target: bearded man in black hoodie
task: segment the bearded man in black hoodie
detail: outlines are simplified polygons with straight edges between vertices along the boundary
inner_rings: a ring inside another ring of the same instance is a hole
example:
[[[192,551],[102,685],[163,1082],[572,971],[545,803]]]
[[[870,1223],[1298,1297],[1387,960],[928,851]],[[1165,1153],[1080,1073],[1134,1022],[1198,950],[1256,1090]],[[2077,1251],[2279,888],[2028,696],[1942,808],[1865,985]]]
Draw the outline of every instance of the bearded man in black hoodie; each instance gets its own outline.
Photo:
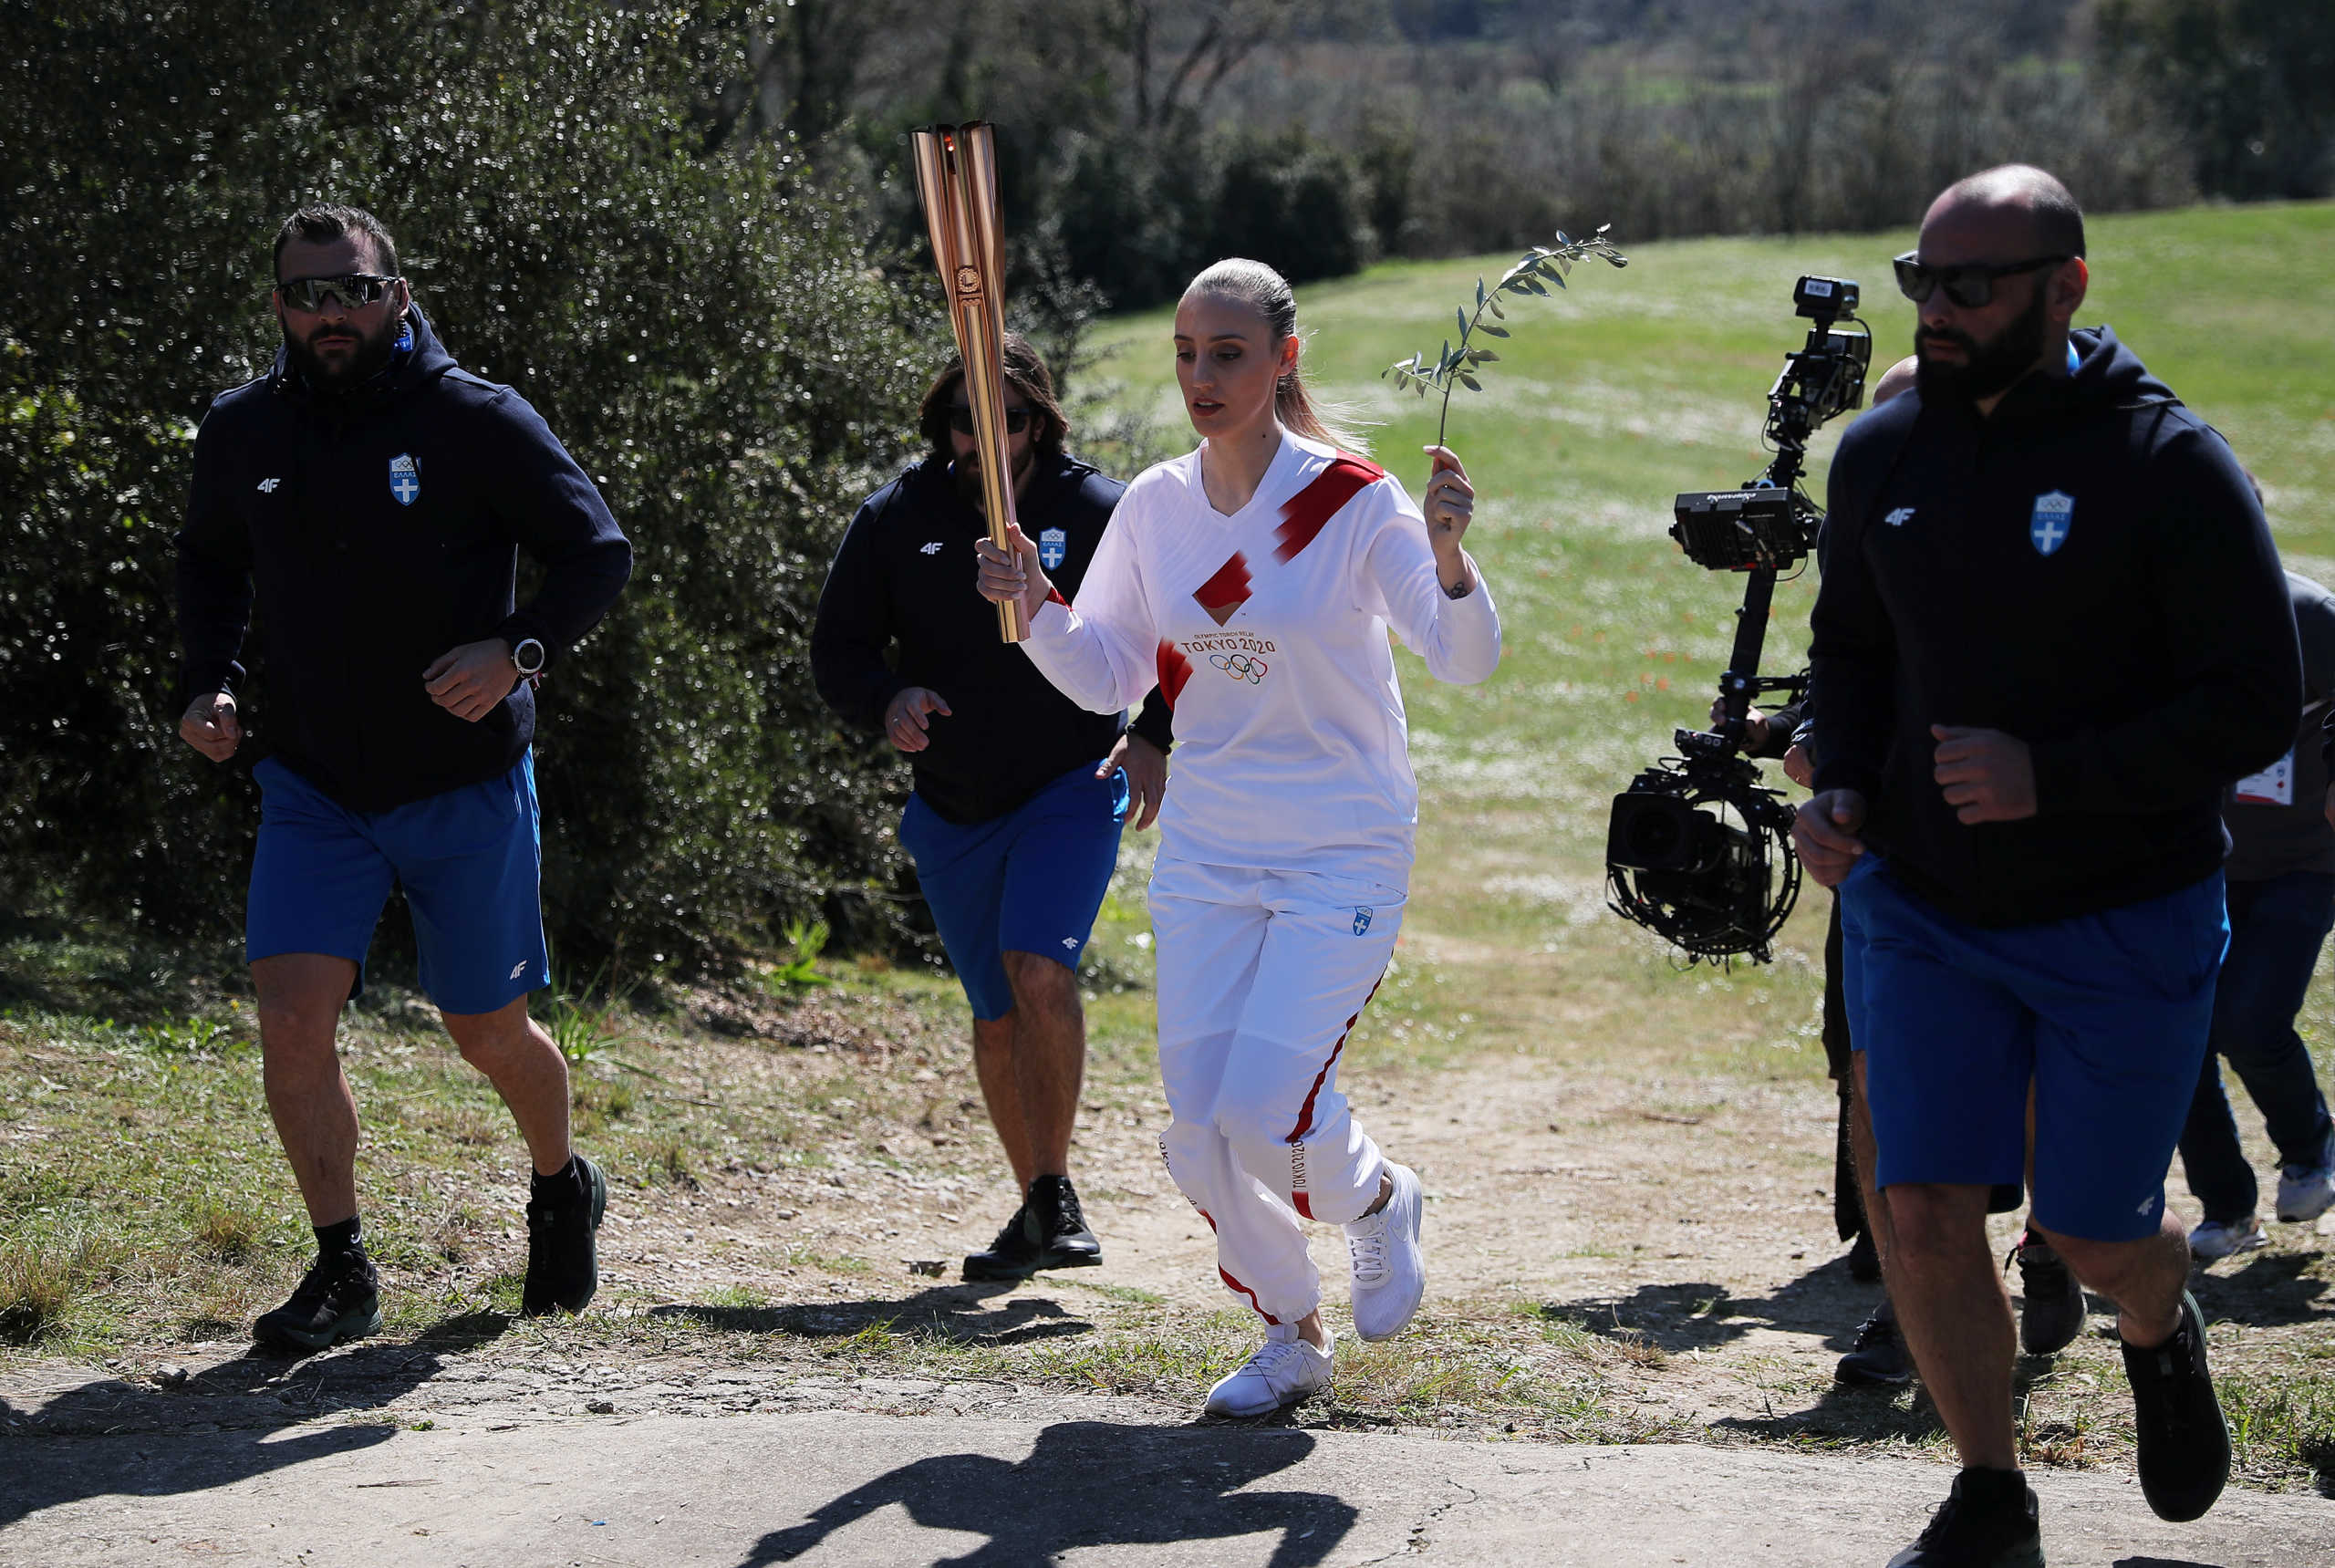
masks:
[[[2081,214],[2064,185],[2040,170],[2013,165],[1969,177],[1938,197],[1896,275],[1917,311],[1918,387],[1851,429],[1832,468],[1821,587],[1812,619],[1817,794],[1801,809],[1796,836],[1811,875],[1839,890],[1847,932],[1850,1026],[1865,1054],[1881,1188],[1895,1236],[1886,1268],[1905,1337],[1965,1467],[1948,1501],[1891,1568],[2022,1568],[2043,1562],[2034,1496],[2018,1468],[2010,1389],[2014,1326],[1984,1229],[1989,1188],[2022,1176],[2029,1085],[2036,1105],[2031,1221],[2086,1286],[2114,1302],[2134,1395],[2142,1490],[2161,1517],[2193,1520],[2209,1509],[2227,1478],[2230,1445],[2210,1379],[2183,1231],[2164,1203],[2163,1180],[2198,1075],[2225,944],[2221,791],[2287,749],[2302,688],[2286,582],[2259,506],[2229,448],[2105,328],[2070,330],[2088,286]]]
[[[370,939],[392,885],[402,885],[414,917],[421,981],[465,1059],[488,1077],[513,1112],[533,1159],[523,1312],[580,1311],[594,1294],[605,1177],[569,1147],[569,1082],[559,1049],[527,1013],[526,992],[549,981],[538,898],[540,852],[532,758],[534,680],[606,614],[630,574],[630,547],[591,482],[521,397],[458,368],[411,299],[389,233],[371,213],[342,205],[299,210],[275,236],[274,303],[285,339],[271,373],[216,399],[197,434],[188,519],[177,540],[184,740],[215,764],[254,751],[264,805],[245,919],[269,1107],[318,1240],[317,1261],[289,1300],[254,1324],[260,1343],[303,1353],[371,1332],[381,1323],[375,1271],[363,1243],[355,1179],[358,1112],[335,1050],[338,1013],[360,987]],[[257,604],[266,688],[245,749],[243,648]],[[515,557],[523,548],[545,568],[541,588],[524,607],[515,604]]]

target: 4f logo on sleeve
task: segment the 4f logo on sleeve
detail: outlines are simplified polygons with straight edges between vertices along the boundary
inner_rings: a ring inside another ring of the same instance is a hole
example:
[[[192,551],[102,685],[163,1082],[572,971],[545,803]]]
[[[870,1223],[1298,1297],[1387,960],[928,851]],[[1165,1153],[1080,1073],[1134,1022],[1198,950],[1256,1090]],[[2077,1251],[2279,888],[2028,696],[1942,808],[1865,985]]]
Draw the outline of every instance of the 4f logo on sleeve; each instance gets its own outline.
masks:
[[[1066,557],[1066,532],[1059,527],[1043,530],[1038,538],[1039,553],[1043,567],[1050,571],[1059,568]]]
[[[2055,554],[2070,535],[2075,498],[2064,493],[2052,490],[2036,497],[2030,517],[2030,539],[2039,553],[2046,556]]]
[[[1352,928],[1354,936],[1359,937],[1365,934],[1373,922],[1375,912],[1371,907],[1359,907],[1354,909]]]
[[[394,498],[402,505],[411,505],[418,498],[420,490],[416,460],[408,454],[400,454],[389,461],[389,488]]]

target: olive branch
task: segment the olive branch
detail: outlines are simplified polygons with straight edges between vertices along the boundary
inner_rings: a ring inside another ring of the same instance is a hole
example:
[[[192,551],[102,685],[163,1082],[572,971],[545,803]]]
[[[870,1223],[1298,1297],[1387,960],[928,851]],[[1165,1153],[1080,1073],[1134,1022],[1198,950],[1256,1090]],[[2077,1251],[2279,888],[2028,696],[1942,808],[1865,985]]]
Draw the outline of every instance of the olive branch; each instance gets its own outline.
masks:
[[[1432,389],[1442,394],[1436,444],[1443,445],[1450,398],[1456,384],[1479,392],[1482,389],[1473,371],[1483,363],[1497,361],[1500,356],[1491,349],[1472,346],[1479,335],[1506,339],[1510,333],[1498,323],[1506,317],[1499,299],[1502,294],[1549,296],[1548,283],[1565,288],[1567,275],[1575,263],[1595,255],[1619,269],[1628,263],[1606,237],[1610,224],[1604,224],[1587,239],[1572,239],[1560,230],[1553,246],[1533,246],[1489,289],[1480,276],[1477,281],[1473,316],[1463,306],[1455,311],[1460,333],[1457,344],[1446,339],[1438,358],[1430,365],[1419,352],[1385,368],[1380,378],[1392,379],[1397,389],[1414,389],[1423,398]]]

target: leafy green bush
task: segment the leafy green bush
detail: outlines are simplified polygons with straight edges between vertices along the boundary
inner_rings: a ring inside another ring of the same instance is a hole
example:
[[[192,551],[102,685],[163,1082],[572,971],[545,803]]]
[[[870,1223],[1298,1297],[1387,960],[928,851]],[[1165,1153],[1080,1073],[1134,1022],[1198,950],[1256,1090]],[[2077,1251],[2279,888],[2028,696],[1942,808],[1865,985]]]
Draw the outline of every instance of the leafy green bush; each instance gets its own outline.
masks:
[[[575,962],[695,966],[811,915],[858,942],[897,933],[901,859],[887,829],[905,776],[886,753],[839,731],[811,691],[804,639],[829,550],[851,508],[899,460],[939,319],[931,280],[867,253],[864,215],[780,140],[700,159],[688,124],[694,93],[731,45],[686,9],[531,0],[477,8],[400,0],[332,13],[259,0],[5,0],[0,26],[0,898],[49,898],[174,931],[235,927],[257,803],[244,766],[214,769],[178,742],[171,556],[195,426],[214,393],[265,370],[277,337],[265,301],[274,225],[306,199],[365,204],[391,225],[420,304],[462,363],[526,395],[599,483],[637,548],[634,583],[613,617],[543,688],[538,747],[546,840],[546,913],[555,940]],[[258,733],[267,723],[264,670],[245,701]]]

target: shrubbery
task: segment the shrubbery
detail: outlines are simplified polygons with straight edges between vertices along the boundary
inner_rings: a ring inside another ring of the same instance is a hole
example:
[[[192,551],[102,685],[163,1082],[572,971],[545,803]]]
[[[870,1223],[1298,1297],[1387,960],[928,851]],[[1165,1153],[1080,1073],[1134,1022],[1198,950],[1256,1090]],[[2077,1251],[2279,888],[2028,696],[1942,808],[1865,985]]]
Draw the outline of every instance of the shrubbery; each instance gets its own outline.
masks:
[[[178,742],[171,557],[195,426],[213,394],[264,370],[277,337],[265,301],[274,225],[302,200],[345,199],[377,210],[396,232],[417,296],[462,363],[522,390],[599,483],[638,550],[635,581],[617,611],[541,693],[548,921],[572,962],[696,962],[810,913],[862,940],[896,923],[899,858],[886,832],[903,777],[887,755],[839,732],[810,688],[804,638],[829,549],[851,507],[898,458],[934,349],[935,288],[919,270],[893,275],[866,247],[867,219],[776,140],[700,159],[686,119],[724,44],[679,12],[534,0],[471,9],[399,0],[336,12],[258,0],[8,0],[0,10],[0,900],[51,899],[176,930],[235,929],[256,804],[244,766],[215,770]],[[248,705],[264,735],[265,683]]]

